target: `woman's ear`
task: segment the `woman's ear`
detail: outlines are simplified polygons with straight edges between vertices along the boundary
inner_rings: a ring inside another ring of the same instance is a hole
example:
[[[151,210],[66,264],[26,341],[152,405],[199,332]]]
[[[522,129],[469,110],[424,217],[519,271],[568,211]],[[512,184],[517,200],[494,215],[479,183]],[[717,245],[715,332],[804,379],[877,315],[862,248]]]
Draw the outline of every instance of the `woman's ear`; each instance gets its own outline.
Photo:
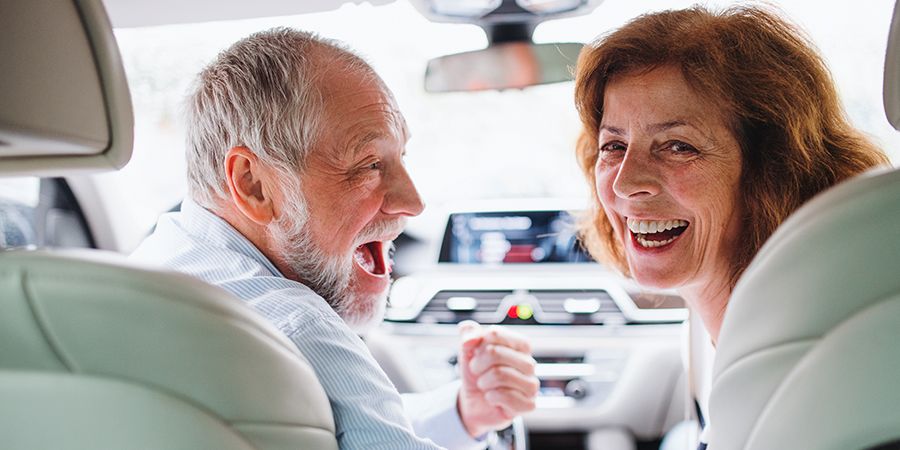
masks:
[[[225,156],[225,174],[231,202],[235,209],[248,219],[253,222],[263,226],[267,225],[274,219],[274,207],[270,189],[273,184],[272,172],[266,168],[248,148],[242,146],[231,148]]]

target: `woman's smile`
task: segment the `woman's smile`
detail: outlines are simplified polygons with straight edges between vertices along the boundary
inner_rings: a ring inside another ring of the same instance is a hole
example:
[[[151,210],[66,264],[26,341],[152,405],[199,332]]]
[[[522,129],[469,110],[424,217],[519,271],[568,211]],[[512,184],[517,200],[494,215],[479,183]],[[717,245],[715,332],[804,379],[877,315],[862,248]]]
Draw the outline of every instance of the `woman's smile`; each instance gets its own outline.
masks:
[[[653,248],[661,249],[676,241],[687,228],[690,222],[678,219],[656,220],[643,220],[626,218],[626,223],[632,239],[640,248],[650,249]]]

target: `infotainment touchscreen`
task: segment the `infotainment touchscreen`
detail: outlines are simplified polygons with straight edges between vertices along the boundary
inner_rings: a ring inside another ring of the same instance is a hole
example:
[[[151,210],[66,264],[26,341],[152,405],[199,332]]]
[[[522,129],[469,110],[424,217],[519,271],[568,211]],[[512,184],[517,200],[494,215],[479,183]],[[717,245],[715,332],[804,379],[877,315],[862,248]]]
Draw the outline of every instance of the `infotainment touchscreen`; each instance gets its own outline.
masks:
[[[580,263],[592,261],[576,237],[575,226],[576,218],[568,212],[555,210],[548,211],[477,212],[455,213],[450,215],[442,243],[439,262],[469,264],[553,263]]]

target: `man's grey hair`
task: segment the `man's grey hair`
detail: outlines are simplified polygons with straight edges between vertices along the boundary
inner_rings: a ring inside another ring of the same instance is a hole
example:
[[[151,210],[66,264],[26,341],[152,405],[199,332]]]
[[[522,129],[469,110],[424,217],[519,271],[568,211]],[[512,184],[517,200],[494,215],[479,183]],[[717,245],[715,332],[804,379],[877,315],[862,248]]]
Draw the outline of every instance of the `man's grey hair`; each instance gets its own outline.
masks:
[[[374,71],[365,61],[339,42],[323,38],[311,33],[285,28],[273,28],[242,39],[223,52],[199,74],[186,102],[186,151],[189,197],[206,208],[215,208],[229,195],[226,184],[224,158],[232,147],[245,146],[262,162],[276,170],[281,179],[298,177],[304,166],[305,158],[321,134],[325,106],[321,86],[323,65],[338,64],[342,70],[356,71],[367,76],[374,76]]]

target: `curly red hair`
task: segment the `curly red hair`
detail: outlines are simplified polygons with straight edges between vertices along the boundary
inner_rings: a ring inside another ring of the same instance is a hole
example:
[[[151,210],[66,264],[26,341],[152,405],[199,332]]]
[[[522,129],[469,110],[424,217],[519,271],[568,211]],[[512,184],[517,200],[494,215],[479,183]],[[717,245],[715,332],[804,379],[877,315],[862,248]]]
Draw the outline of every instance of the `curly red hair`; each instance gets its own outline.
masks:
[[[828,69],[810,41],[795,27],[771,11],[751,6],[734,7],[717,13],[697,6],[688,9],[660,12],[640,16],[612,33],[600,37],[581,51],[576,70],[575,101],[584,127],[577,146],[577,159],[592,188],[594,208],[580,227],[585,245],[594,257],[611,264],[629,276],[621,241],[613,233],[596,193],[594,168],[598,157],[598,127],[603,114],[604,89],[611,78],[643,73],[662,66],[678,67],[693,89],[718,106],[724,113],[742,151],[743,171],[741,177],[742,241],[733,254],[730,270],[732,286],[765,241],[786,217],[817,193],[875,166],[889,164],[888,157],[848,121]]]

